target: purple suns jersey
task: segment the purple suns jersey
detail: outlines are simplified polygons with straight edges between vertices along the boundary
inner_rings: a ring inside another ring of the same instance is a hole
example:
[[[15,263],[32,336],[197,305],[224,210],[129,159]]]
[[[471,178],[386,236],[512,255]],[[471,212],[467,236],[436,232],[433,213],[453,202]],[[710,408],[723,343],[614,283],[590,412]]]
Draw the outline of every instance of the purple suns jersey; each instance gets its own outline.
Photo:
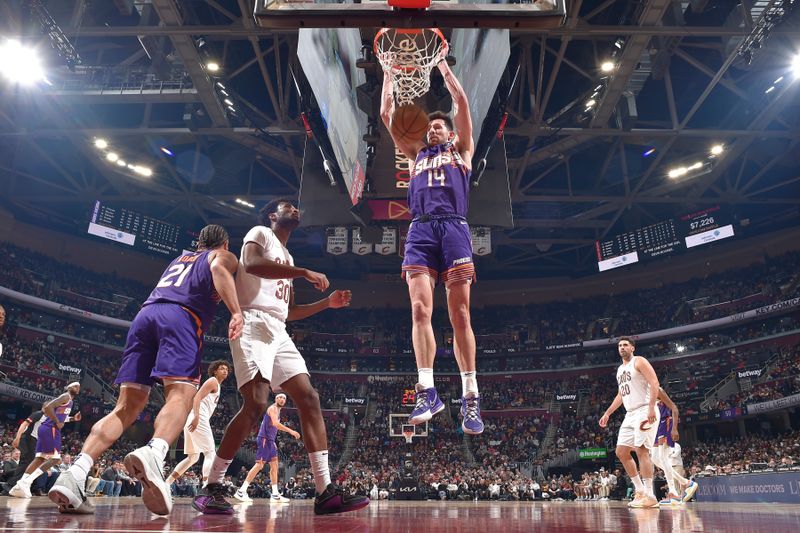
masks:
[[[71,412],[73,404],[72,399],[68,403],[57,407],[54,409],[56,417],[59,422],[64,423]],[[55,425],[49,417],[45,416],[41,423],[42,426],[55,427]]]
[[[208,258],[209,250],[200,252],[192,252],[186,253],[173,260],[170,265],[165,271],[143,306],[156,303],[172,303],[177,304],[193,312],[200,321],[202,332],[206,331],[213,320],[218,302],[220,298],[214,286]]]
[[[434,146],[427,146],[417,154],[408,191],[408,202],[411,213],[415,218],[424,215],[458,215],[466,218],[468,209],[469,181],[471,172],[451,142]]]
[[[265,413],[261,424],[259,429],[258,438],[265,438],[274,441],[276,438],[278,430],[276,426],[273,425],[269,413]]]

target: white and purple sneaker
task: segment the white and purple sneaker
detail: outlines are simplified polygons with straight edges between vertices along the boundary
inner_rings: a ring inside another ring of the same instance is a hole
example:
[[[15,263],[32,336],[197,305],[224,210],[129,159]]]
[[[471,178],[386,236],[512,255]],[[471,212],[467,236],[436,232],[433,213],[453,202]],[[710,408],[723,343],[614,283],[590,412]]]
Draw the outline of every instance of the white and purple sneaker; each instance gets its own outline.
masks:
[[[429,421],[433,416],[445,409],[445,404],[441,401],[435,388],[422,389],[417,385],[418,389],[416,392],[416,405],[409,417],[408,422],[414,425]]]
[[[461,411],[462,421],[462,429],[466,435],[476,435],[481,434],[484,430],[484,424],[481,417],[480,410],[480,396],[473,393],[469,393],[462,397]]]

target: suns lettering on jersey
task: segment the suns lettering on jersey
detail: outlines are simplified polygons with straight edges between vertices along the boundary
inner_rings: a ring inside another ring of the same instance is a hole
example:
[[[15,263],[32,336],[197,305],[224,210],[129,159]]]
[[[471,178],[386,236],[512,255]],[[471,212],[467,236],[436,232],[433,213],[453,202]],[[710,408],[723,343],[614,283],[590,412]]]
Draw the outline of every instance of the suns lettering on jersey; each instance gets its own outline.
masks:
[[[444,151],[433,156],[420,160],[413,165],[413,174],[416,178],[422,172],[449,166],[454,167],[465,166],[462,157],[456,152]]]

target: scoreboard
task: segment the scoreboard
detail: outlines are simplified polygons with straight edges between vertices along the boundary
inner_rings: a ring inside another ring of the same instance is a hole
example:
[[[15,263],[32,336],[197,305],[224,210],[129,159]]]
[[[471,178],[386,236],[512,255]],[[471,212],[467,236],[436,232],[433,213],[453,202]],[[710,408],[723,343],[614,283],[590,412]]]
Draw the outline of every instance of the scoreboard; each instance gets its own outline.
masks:
[[[734,231],[730,216],[718,206],[702,210],[666,220],[625,233],[608,240],[595,242],[599,270],[603,271],[635,263],[641,260],[652,258],[691,248],[733,236]]]
[[[177,225],[162,221],[128,209],[112,206],[98,201],[94,204],[87,233],[131,246],[139,250],[158,255],[171,257],[178,255],[185,250],[194,250],[196,246],[196,236],[190,232]]]

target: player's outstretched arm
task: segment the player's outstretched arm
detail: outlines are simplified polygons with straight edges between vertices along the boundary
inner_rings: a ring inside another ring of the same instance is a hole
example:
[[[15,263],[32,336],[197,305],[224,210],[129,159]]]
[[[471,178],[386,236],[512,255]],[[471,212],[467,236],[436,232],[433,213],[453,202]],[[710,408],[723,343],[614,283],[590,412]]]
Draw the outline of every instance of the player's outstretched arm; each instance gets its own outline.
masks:
[[[421,141],[415,144],[410,144],[395,136],[391,127],[391,123],[395,108],[391,71],[384,71],[381,99],[381,105],[380,116],[395,145],[411,162],[415,161],[417,155],[424,145]]]
[[[246,243],[242,251],[242,260],[245,271],[249,274],[257,276],[265,279],[287,279],[304,278],[321,291],[328,288],[329,283],[325,275],[311,270],[282,263],[278,263],[266,257],[265,250],[260,244],[251,241]]]
[[[21,438],[22,436],[28,428],[31,422],[30,423],[27,419],[21,423],[12,442],[12,447],[18,449],[20,444]]]
[[[235,287],[235,282],[233,276],[238,267],[238,261],[235,255],[225,250],[218,250],[210,263],[210,268],[215,289],[230,312],[231,316],[228,335],[230,340],[235,340],[241,333],[243,326],[243,319]]]
[[[300,434],[296,431],[286,426],[281,423],[277,413],[277,409],[275,409],[274,405],[269,407],[267,413],[271,420],[273,425],[279,430],[290,434],[296,439],[300,439]]]
[[[295,304],[294,295],[294,291],[292,290],[290,298],[287,321],[301,320],[329,308],[334,309],[349,306],[352,296],[351,290],[335,290],[327,297],[310,304],[303,304],[301,305]]]
[[[621,394],[618,393],[615,398],[598,422],[601,427],[606,427],[610,416],[621,406],[623,402]]]
[[[195,395],[192,406],[193,418],[189,426],[189,431],[194,431],[197,427],[199,423],[199,414],[201,403],[209,394],[217,390],[219,384],[216,378],[212,376],[205,381]]]
[[[437,65],[444,79],[447,88],[451,95],[453,102],[453,121],[456,131],[457,136],[456,143],[456,148],[464,160],[469,164],[474,150],[473,129],[468,99],[466,93],[450,67],[446,61],[442,60]]]

